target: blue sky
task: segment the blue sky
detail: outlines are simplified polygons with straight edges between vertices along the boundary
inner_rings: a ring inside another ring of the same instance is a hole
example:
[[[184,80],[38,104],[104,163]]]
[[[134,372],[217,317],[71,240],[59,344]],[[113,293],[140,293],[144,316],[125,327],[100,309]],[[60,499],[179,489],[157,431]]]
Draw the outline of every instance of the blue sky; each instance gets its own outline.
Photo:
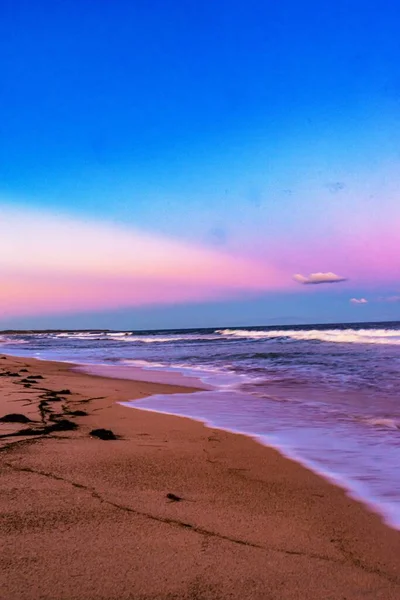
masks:
[[[104,307],[86,297],[81,305],[64,305],[54,291],[55,312],[38,298],[35,308],[12,311],[12,294],[5,296],[0,322],[4,326],[66,326],[149,327],[261,323],[271,319],[315,321],[347,321],[400,318],[400,266],[397,257],[400,217],[400,44],[398,32],[400,9],[397,2],[336,2],[329,7],[320,2],[151,2],[27,2],[15,0],[1,3],[0,50],[3,58],[0,103],[0,204],[24,215],[29,211],[46,216],[135,230],[239,258],[264,263],[280,273],[269,286],[232,293],[176,293],[164,304],[161,291],[140,306],[120,297]],[[350,281],[325,286],[292,286],[292,274],[334,271]],[[39,273],[29,262],[18,273],[18,290],[30,290],[24,283]],[[5,288],[15,285],[6,278],[18,271],[11,259],[0,264]],[[29,248],[21,238],[17,251],[28,256],[47,232],[39,229]],[[42,288],[52,295],[51,271]],[[366,305],[350,303],[351,298],[367,298]]]

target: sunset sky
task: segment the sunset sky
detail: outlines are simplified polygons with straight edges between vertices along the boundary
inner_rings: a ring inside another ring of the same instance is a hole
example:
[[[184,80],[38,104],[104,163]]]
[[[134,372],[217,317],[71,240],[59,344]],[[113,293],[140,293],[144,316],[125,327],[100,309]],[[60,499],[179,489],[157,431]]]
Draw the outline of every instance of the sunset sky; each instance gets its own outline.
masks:
[[[400,319],[400,11],[397,1],[273,2],[268,0],[224,1],[90,1],[2,0],[0,11],[0,48],[2,59],[0,90],[0,328],[160,328],[382,320]]]

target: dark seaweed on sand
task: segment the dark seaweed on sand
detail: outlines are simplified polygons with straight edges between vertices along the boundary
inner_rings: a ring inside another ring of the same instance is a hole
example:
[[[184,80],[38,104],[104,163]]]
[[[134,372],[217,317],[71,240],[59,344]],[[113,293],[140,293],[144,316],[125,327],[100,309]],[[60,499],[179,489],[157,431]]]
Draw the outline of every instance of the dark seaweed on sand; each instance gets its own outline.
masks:
[[[66,419],[61,419],[49,425],[43,427],[34,429],[35,428],[30,428],[18,431],[18,435],[46,435],[50,433],[64,431],[69,431],[76,430],[79,426],[75,423]]]
[[[61,419],[53,423],[40,427],[32,427],[20,430],[14,433],[0,436],[2,438],[20,436],[42,436],[57,432],[77,430],[79,426],[75,423],[66,419]]]
[[[183,498],[176,495],[172,493],[168,493],[166,496],[168,499],[174,502],[178,502],[182,500],[183,500]]]
[[[110,430],[101,428],[99,429],[95,429],[90,432],[90,435],[98,438],[104,440],[115,440],[117,439],[116,435]]]
[[[20,374],[18,373],[7,371],[0,373],[0,376],[5,377],[20,377]]]
[[[12,413],[2,416],[4,417],[0,417],[0,422],[15,423],[24,423],[33,422],[26,415],[17,413]]]

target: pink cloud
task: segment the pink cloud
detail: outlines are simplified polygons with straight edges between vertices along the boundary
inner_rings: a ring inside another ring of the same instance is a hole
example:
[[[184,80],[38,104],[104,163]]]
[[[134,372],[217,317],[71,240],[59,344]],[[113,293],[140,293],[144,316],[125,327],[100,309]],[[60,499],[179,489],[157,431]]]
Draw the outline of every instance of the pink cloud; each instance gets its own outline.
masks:
[[[362,304],[367,304],[368,302],[368,300],[364,298],[358,298],[360,299],[355,298],[351,298],[350,301],[352,303],[357,305]]]
[[[214,299],[221,299],[232,295],[232,290],[180,283],[169,283],[164,281],[123,278],[116,278],[67,275],[62,276],[39,274],[35,276],[9,276],[3,283],[0,289],[0,316],[32,314],[41,314],[82,311],[93,309],[98,310],[110,308],[121,308],[131,306],[141,306],[149,304],[166,304]]]
[[[291,283],[287,275],[270,264],[146,233],[134,229],[45,214],[2,208],[0,214],[0,311],[4,314],[34,314],[48,312],[59,312],[193,301],[231,297],[238,295],[285,288]]]
[[[346,278],[339,276],[334,273],[330,272],[323,273],[319,272],[317,273],[312,273],[308,276],[304,276],[300,274],[293,275],[293,279],[299,283],[304,284],[317,284],[336,283],[346,281]]]
[[[329,215],[319,222],[313,220],[311,216],[307,231],[299,225],[298,233],[289,235],[283,228],[274,238],[250,242],[258,245],[258,255],[273,256],[281,269],[293,273],[307,274],[315,270],[316,258],[320,265],[329,265],[330,270],[339,275],[343,274],[356,285],[364,289],[368,286],[386,286],[392,288],[400,283],[399,259],[400,253],[400,219],[398,215],[382,211],[382,218],[371,218],[367,224],[358,211],[351,219],[338,218],[337,222],[329,221]],[[396,204],[400,206],[400,198]]]

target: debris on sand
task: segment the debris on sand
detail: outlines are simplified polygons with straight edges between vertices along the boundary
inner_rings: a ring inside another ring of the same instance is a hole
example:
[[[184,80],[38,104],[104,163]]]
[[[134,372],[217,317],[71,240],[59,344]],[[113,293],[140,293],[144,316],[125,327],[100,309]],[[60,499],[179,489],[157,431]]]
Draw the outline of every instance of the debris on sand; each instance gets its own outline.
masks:
[[[7,371],[3,371],[5,372],[0,373],[0,376],[5,377],[20,377],[20,374],[18,373]]]
[[[117,438],[116,436],[111,430],[107,429],[99,428],[101,429],[95,429],[90,432],[90,435],[98,438],[104,440],[116,440]]]
[[[77,424],[67,419],[59,419],[61,420],[55,422],[47,427],[50,431],[50,432],[57,431],[66,431],[75,430],[79,427],[78,426]]]
[[[170,500],[176,502],[183,500],[183,498],[176,495],[172,493],[169,493],[165,496]]]
[[[26,415],[18,413],[12,413],[2,416],[4,417],[0,417],[0,422],[11,423],[26,423],[31,422],[33,421],[26,416]]]
[[[55,432],[76,430],[79,426],[75,423],[66,419],[61,419],[49,425],[38,428],[30,428],[21,430],[16,433],[11,435],[46,435]]]

